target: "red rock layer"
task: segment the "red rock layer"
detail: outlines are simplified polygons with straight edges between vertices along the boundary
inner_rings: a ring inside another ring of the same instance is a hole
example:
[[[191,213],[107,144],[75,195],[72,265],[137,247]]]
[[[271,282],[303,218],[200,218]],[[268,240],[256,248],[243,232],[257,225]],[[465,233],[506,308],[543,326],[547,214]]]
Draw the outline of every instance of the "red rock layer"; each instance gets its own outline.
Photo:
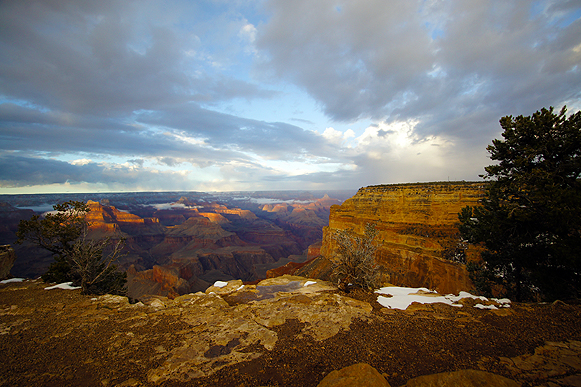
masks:
[[[284,265],[274,269],[267,270],[266,275],[267,278],[273,278],[281,276],[287,274],[292,275],[298,270],[311,263],[315,259],[313,258],[301,263],[294,262],[290,262]]]

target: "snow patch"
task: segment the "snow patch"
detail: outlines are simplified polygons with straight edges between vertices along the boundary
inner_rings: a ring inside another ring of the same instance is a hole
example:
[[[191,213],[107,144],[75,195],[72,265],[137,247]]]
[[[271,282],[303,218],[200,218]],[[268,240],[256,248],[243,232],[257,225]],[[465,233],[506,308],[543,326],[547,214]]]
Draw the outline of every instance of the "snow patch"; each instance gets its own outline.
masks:
[[[24,281],[24,279],[22,278],[10,278],[12,279],[8,279],[0,281],[0,285],[1,284],[15,283]]]
[[[378,301],[382,306],[395,309],[405,310],[414,302],[425,304],[428,303],[444,303],[450,305],[454,304],[454,301],[443,296],[437,295],[437,293],[426,288],[391,287],[385,287],[376,291],[376,293],[390,296],[392,297],[378,296]]]
[[[394,287],[383,287],[374,292],[378,294],[378,303],[387,308],[405,310],[414,302],[423,304],[436,303],[442,303],[456,307],[461,307],[464,305],[458,303],[461,299],[470,298],[484,302],[489,302],[488,298],[481,296],[476,296],[462,290],[458,295],[440,295],[435,291],[424,288]],[[501,307],[510,307],[511,300],[504,298],[502,299],[490,299]],[[495,310],[499,308],[494,305],[486,305],[479,303],[474,306],[480,309],[486,309]]]
[[[228,285],[228,282],[220,281],[216,281],[213,286],[220,288],[222,288]]]
[[[76,287],[72,286],[72,282],[65,282],[67,283],[63,283],[48,287],[45,288],[45,290],[59,289],[70,290],[80,289],[81,288],[80,286]]]
[[[498,308],[496,306],[492,305],[485,305],[478,303],[480,304],[475,304],[474,307],[480,309],[484,309],[497,310]]]
[[[311,285],[318,283],[315,281],[306,281],[303,286],[305,287]]]

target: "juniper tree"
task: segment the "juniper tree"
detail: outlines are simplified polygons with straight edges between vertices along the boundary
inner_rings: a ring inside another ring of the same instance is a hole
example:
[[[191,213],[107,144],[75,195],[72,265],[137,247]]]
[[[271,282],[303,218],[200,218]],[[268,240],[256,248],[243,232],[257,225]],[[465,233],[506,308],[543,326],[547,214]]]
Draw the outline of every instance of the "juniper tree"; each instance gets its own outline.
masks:
[[[581,111],[567,117],[565,107],[556,115],[552,108],[535,112],[531,117],[502,117],[501,122],[503,140],[495,139],[487,149],[495,163],[485,168],[484,178],[490,180],[480,207],[465,207],[459,215],[461,235],[471,243],[482,243],[487,248],[482,255],[483,263],[471,265],[473,277],[478,280],[481,289],[489,288],[496,283],[501,284],[509,295],[519,300],[536,297],[547,299],[578,297],[581,289],[581,176]]]
[[[69,282],[82,287],[83,294],[125,294],[126,273],[118,272],[113,262],[119,257],[124,243],[123,238],[112,244],[109,238],[101,241],[92,241],[87,238],[88,225],[85,216],[89,209],[85,203],[76,201],[69,201],[64,203],[53,206],[54,210],[42,216],[34,215],[28,220],[20,221],[17,233],[17,243],[29,242],[43,248],[53,253],[54,261],[42,278],[46,282]]]

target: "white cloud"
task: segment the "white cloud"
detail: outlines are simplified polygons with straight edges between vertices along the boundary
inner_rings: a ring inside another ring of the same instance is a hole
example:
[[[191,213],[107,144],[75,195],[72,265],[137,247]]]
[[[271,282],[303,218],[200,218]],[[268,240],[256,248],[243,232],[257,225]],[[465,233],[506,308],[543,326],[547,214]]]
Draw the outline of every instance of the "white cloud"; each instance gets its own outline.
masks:
[[[345,144],[348,139],[355,137],[355,133],[352,129],[348,129],[344,132],[337,130],[332,127],[328,127],[323,131],[322,135],[329,143],[340,146]]]
[[[76,165],[77,166],[81,166],[89,164],[93,162],[92,160],[84,158],[85,159],[79,159],[71,161],[70,164]]]
[[[256,38],[257,30],[255,26],[249,23],[247,23],[240,29],[239,36],[240,37],[245,40],[250,44],[254,43]]]

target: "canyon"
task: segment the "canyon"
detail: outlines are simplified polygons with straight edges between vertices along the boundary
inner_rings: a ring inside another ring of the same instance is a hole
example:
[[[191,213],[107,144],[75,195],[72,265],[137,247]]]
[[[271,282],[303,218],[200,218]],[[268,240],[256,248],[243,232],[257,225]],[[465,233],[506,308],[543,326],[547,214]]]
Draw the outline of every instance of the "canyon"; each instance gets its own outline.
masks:
[[[296,192],[292,193],[254,193],[254,197],[237,194],[210,196],[199,193],[190,193],[180,197],[155,195],[158,203],[141,200],[139,193],[134,200],[120,199],[115,195],[86,201],[89,211],[86,216],[89,227],[88,239],[110,238],[114,242],[121,239],[125,241],[124,255],[117,261],[117,267],[128,274],[128,295],[136,300],[150,294],[173,297],[205,289],[216,280],[241,279],[248,282],[266,278],[266,271],[289,262],[306,260],[308,247],[322,238],[322,229],[328,222],[330,206],[342,202],[323,193],[319,199],[311,194]],[[34,278],[45,272],[53,258],[48,253],[29,244],[14,246],[18,257],[11,273],[16,276]],[[2,243],[10,244],[14,242],[19,220],[29,218],[35,213],[30,209],[23,209],[5,202],[0,213],[3,225]],[[170,197],[173,201],[165,202]]]
[[[362,236],[365,224],[373,224],[377,231],[376,267],[381,274],[381,284],[430,288],[445,294],[474,290],[463,262],[478,259],[478,250],[463,245],[457,229],[457,214],[464,207],[477,205],[484,192],[484,183],[470,182],[440,182],[433,183],[399,184],[363,187],[354,195],[343,201],[324,194],[321,198],[297,199],[260,197],[251,199],[241,194],[232,200],[208,200],[199,193],[174,197],[174,202],[157,204],[117,202],[118,208],[107,198],[87,201],[90,211],[87,216],[91,238],[126,239],[126,254],[118,263],[119,268],[127,272],[130,297],[140,298],[147,294],[156,294],[173,298],[189,292],[202,291],[216,280],[240,279],[246,282],[293,273],[307,277],[330,280],[332,266],[337,254],[337,246],[333,236],[338,230],[350,230]],[[8,211],[4,205],[4,215],[11,213],[14,220],[29,215],[29,210]],[[20,258],[15,264],[16,271],[25,263],[30,270],[39,270],[39,263],[28,265],[29,260]],[[40,260],[44,265],[50,257]],[[15,228],[13,222],[5,227]]]

